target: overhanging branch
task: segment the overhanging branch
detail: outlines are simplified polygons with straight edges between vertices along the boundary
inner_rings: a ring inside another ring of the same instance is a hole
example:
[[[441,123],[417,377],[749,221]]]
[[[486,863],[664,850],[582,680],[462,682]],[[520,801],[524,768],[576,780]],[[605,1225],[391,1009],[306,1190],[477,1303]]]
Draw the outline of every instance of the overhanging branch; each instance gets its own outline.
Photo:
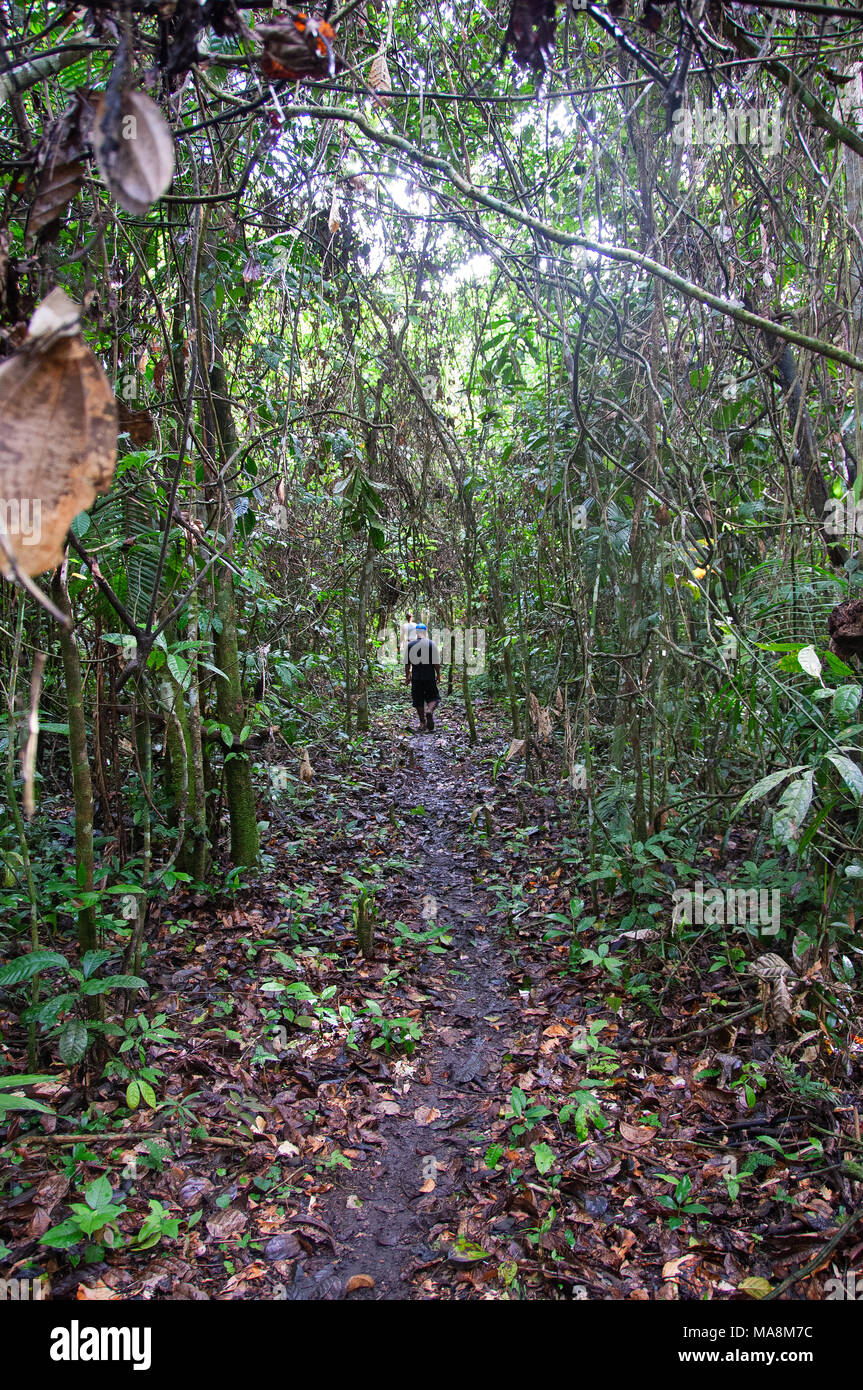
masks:
[[[662,281],[683,295],[759,332],[769,334],[863,373],[863,359],[840,347],[754,313],[740,304],[713,293],[679,275],[663,264],[627,247],[612,246],[577,234],[564,232],[523,210],[481,189],[446,160],[423,152],[402,136],[376,128],[358,113],[342,107],[325,107],[314,105],[286,105],[283,113],[286,119],[305,117],[321,120],[343,121],[354,125],[376,144],[398,151],[413,163],[441,175],[465,196],[477,204],[496,212],[560,246],[584,250],[607,260],[630,265]]]

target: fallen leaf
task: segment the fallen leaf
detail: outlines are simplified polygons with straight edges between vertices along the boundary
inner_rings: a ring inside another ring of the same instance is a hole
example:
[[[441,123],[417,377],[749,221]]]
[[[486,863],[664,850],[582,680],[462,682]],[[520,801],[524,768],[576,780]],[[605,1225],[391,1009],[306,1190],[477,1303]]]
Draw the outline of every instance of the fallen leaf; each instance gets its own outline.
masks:
[[[367,1274],[358,1274],[353,1276],[347,1281],[346,1292],[352,1292],[364,1288],[375,1288],[375,1281],[373,1277]]]
[[[428,1106],[420,1106],[415,1109],[413,1118],[416,1123],[421,1126],[427,1126],[441,1116],[441,1111],[436,1108]]]
[[[229,1208],[218,1212],[206,1220],[206,1227],[212,1237],[216,1240],[226,1240],[239,1233],[245,1228],[248,1219],[246,1213],[236,1209]]]
[[[742,1281],[738,1287],[740,1291],[744,1292],[754,1299],[762,1299],[770,1292],[772,1287],[768,1281],[761,1277],[751,1276]]]
[[[655,1137],[658,1131],[650,1126],[635,1126],[622,1121],[619,1125],[619,1131],[621,1138],[634,1145],[640,1146],[650,1143]]]

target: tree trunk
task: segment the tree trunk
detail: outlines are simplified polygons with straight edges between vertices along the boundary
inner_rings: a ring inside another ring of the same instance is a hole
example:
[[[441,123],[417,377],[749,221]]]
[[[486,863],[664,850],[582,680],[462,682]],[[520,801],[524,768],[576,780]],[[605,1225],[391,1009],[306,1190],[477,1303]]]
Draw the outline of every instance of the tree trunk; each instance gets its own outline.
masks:
[[[214,634],[215,664],[225,674],[216,680],[217,720],[227,726],[236,739],[244,725],[245,710],[240,672],[235,594],[232,571],[225,566],[217,565],[214,572],[215,610],[217,621]],[[253,783],[248,755],[239,746],[225,755],[225,784],[231,831],[231,860],[234,865],[253,865],[259,861],[260,851]],[[218,426],[221,465],[238,450],[238,445],[223,366],[221,340],[214,340],[214,359],[209,375],[214,410]]]
[[[94,811],[92,783],[88,756],[83,683],[79,653],[73,628],[58,626],[64,673],[75,818],[75,860],[78,889],[91,894],[94,887],[93,821]],[[97,935],[95,914],[93,906],[83,906],[78,913],[78,941],[82,953],[97,948]],[[58,609],[71,619],[71,607],[58,569],[53,580],[53,599]]]

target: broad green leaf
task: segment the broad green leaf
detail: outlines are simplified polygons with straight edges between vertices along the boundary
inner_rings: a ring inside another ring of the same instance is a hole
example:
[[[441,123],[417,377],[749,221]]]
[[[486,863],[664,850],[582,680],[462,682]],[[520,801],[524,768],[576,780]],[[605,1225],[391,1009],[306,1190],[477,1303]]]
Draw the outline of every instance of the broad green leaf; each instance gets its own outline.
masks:
[[[103,1175],[89,1184],[86,1189],[85,1198],[87,1206],[94,1212],[102,1211],[111,1204],[113,1195],[112,1187],[109,1179]]]
[[[140,1088],[141,1096],[145,1104],[152,1109],[156,1109],[156,1096],[153,1087],[141,1077],[138,1083]]]
[[[61,1059],[69,1065],[74,1065],[82,1060],[87,1050],[88,1042],[88,1031],[85,1024],[81,1020],[73,1019],[68,1022],[60,1035],[58,1048]]]
[[[863,794],[863,774],[857,764],[847,757],[838,753],[830,752],[825,755],[825,760],[829,760],[836,767],[846,784],[858,800]]]
[[[113,952],[109,950],[94,950],[86,952],[82,960],[82,971],[85,979],[89,978],[96,969],[107,961],[112,956]]]
[[[780,799],[773,816],[773,833],[775,838],[787,843],[798,838],[804,820],[812,801],[813,791],[813,773],[810,769],[802,777],[788,786]]]
[[[0,969],[0,988],[19,984],[29,980],[36,974],[48,969],[61,968],[69,969],[69,964],[65,957],[58,953],[49,951],[34,951],[18,957]]]
[[[0,1088],[16,1087],[51,1082],[56,1080],[53,1076],[44,1074],[12,1074],[4,1076],[0,1076]]]
[[[185,691],[189,683],[189,665],[183,658],[174,653],[170,653],[167,658],[167,665],[169,670],[179,686]]]
[[[50,1114],[56,1113],[52,1108],[34,1099],[10,1094],[0,1093],[0,1117],[6,1112],[14,1110],[21,1111],[35,1111]]]
[[[852,717],[858,708],[863,690],[859,685],[847,685],[837,688],[833,696],[832,707],[834,715],[838,718],[843,719]]]
[[[556,1156],[548,1144],[542,1142],[533,1144],[534,1159],[537,1170],[543,1175],[549,1171],[553,1166],[556,1161]]]
[[[806,765],[798,765],[770,774],[761,780],[744,795],[732,812],[732,817],[736,816],[739,812],[754,801],[765,795],[789,777],[804,771]]]

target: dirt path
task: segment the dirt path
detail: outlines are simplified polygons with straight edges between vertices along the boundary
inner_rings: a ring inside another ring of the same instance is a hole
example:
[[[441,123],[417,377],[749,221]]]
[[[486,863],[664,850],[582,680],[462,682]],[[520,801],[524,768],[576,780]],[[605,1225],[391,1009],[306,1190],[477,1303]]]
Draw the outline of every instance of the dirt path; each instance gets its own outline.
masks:
[[[506,997],[504,960],[485,916],[484,894],[473,884],[477,864],[456,848],[454,825],[461,768],[453,768],[446,737],[418,736],[411,744],[416,767],[396,781],[392,794],[406,816],[421,807],[426,845],[422,883],[408,887],[423,896],[426,914],[450,932],[453,944],[446,956],[426,955],[412,982],[425,997],[422,1014],[435,1020],[431,1044],[423,1043],[413,1057],[394,1063],[392,1082],[373,1083],[380,1107],[399,1113],[382,1114],[378,1132],[385,1145],[377,1159],[355,1167],[316,1207],[341,1241],[335,1259],[315,1259],[306,1277],[316,1277],[325,1298],[332,1284],[343,1284],[354,1275],[367,1274],[375,1280],[374,1290],[353,1296],[378,1299],[422,1298],[422,1272],[448,1259],[431,1242],[458,1217],[455,1199],[465,1172],[465,1157],[473,1135],[497,1106],[495,1080],[507,1042],[504,1024],[515,1005]]]

